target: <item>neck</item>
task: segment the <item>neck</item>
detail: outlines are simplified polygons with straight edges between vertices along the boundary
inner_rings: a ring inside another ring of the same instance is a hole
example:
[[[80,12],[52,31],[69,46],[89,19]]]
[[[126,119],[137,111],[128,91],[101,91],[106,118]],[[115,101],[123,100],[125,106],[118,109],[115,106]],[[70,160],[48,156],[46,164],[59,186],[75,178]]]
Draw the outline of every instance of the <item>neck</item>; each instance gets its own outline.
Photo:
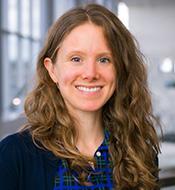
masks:
[[[88,156],[93,156],[96,150],[100,145],[102,142],[104,138],[104,133],[103,129],[101,116],[101,112],[98,112],[94,113],[91,112],[87,113],[82,113],[78,114],[78,117],[76,114],[76,118],[78,121],[78,123],[76,127],[77,135],[77,141],[76,145],[80,152],[85,155]]]

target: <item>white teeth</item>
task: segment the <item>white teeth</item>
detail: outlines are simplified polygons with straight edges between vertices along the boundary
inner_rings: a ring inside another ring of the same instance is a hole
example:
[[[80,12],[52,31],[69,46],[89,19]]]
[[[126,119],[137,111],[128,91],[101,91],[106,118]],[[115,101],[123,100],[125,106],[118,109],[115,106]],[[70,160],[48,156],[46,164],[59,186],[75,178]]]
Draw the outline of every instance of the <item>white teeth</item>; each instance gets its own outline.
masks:
[[[100,90],[102,88],[100,87],[89,87],[77,86],[78,89],[85,92],[95,92]]]

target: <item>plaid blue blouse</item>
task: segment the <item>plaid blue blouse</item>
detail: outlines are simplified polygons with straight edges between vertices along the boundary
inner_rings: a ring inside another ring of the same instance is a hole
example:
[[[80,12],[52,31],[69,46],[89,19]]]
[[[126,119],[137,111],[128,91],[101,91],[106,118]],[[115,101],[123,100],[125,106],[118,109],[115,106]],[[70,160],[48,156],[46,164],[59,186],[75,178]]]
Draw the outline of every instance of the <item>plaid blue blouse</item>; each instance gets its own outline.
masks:
[[[113,189],[112,172],[111,164],[109,156],[108,148],[109,142],[109,134],[106,130],[104,140],[100,147],[96,151],[94,156],[96,160],[96,167],[94,170],[92,167],[87,178],[87,182],[89,182],[93,185],[87,186],[80,185],[77,179],[77,175],[75,171],[71,172],[66,161],[64,160],[60,160],[58,164],[57,175],[56,173],[55,179],[54,190],[108,190]]]

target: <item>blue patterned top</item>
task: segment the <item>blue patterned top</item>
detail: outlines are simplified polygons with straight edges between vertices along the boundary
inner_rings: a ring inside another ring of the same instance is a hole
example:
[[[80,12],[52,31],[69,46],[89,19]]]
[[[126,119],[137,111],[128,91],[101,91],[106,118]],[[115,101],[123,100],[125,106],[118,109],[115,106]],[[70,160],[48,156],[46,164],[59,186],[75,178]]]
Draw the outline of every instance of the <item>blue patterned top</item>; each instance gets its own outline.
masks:
[[[77,175],[75,171],[71,172],[66,161],[67,160],[60,160],[58,165],[57,174],[55,177],[55,181],[54,190],[109,190],[113,188],[112,173],[111,162],[109,156],[108,148],[109,142],[109,134],[106,130],[105,135],[105,137],[103,142],[97,150],[94,155],[96,162],[96,166],[94,170],[92,167],[87,178],[87,182],[89,182],[92,184],[89,186],[84,186],[79,183],[77,179]]]

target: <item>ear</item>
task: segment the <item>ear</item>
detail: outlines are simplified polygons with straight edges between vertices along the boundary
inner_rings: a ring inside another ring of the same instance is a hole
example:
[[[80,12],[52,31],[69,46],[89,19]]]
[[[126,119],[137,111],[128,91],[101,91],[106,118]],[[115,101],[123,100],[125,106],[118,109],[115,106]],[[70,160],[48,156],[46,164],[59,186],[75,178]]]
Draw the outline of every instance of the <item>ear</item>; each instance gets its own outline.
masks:
[[[55,72],[55,67],[51,59],[49,58],[45,58],[44,61],[44,65],[48,72],[50,76],[53,81],[53,82],[57,83],[58,82],[57,79]]]

